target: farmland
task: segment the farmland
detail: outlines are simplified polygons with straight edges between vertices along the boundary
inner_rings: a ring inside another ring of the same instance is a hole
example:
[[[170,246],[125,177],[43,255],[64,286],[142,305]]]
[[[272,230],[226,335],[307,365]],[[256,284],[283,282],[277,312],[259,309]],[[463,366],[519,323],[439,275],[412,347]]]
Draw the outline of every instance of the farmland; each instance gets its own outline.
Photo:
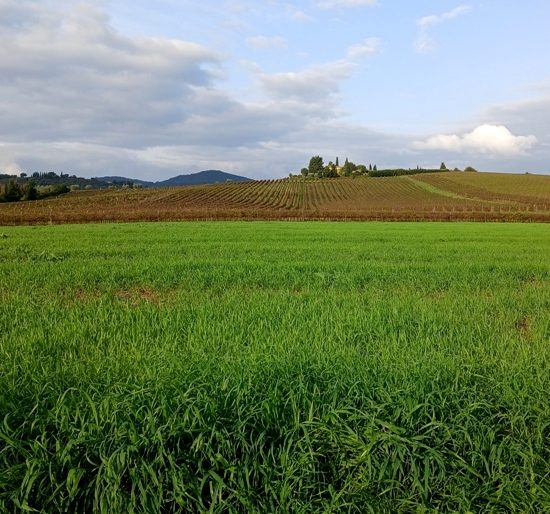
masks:
[[[418,223],[380,223],[186,222],[5,227],[0,228],[0,511],[137,513],[164,512],[550,512],[550,373],[550,231],[546,224]],[[289,206],[289,212],[337,212],[349,192],[337,182],[317,182],[317,197],[299,195],[309,184],[279,182],[216,186],[181,190],[84,193],[58,199],[67,217],[88,202],[90,218],[103,206],[107,217],[129,197],[137,205],[164,205],[186,194],[188,203],[216,205],[218,193],[239,210],[243,191],[262,187],[265,195],[253,205],[257,212]],[[473,178],[461,181],[449,174],[450,185],[425,176],[425,187],[402,177],[384,194],[429,203],[434,189],[449,191],[440,205],[504,205],[513,210],[522,201],[543,213],[549,195],[538,185],[506,190]],[[368,187],[356,194],[376,202]],[[12,212],[2,205],[2,217]]]
[[[194,186],[157,189],[138,189],[72,192],[57,198],[32,202],[19,202],[0,205],[0,224],[51,223],[75,223],[95,221],[139,221],[263,219],[268,220],[284,219],[418,220],[550,221],[550,176],[485,173],[450,172],[400,177],[357,177],[311,180],[304,179],[264,180],[245,183],[228,183],[205,186]]]

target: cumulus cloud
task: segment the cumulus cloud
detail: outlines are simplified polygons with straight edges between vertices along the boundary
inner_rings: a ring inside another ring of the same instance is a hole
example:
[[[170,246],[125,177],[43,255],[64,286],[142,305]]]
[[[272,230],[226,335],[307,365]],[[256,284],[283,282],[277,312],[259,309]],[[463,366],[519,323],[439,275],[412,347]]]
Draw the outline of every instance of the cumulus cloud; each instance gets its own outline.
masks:
[[[357,7],[372,6],[377,4],[379,0],[324,0],[317,2],[318,6],[324,9],[339,8],[350,8]]]
[[[415,45],[416,51],[419,53],[426,53],[435,49],[436,44],[429,32],[429,29],[435,26],[446,22],[468,13],[472,8],[468,5],[461,5],[453,9],[438,15],[430,15],[419,18],[416,23],[419,29],[419,33],[416,40]]]
[[[381,39],[374,37],[369,38],[361,42],[351,46],[348,49],[347,54],[350,59],[356,59],[367,58],[380,53],[381,51]]]
[[[216,166],[257,176],[275,172],[266,165],[281,140],[338,116],[340,83],[350,77],[354,65],[343,60],[292,72],[269,74],[257,69],[254,73],[264,97],[258,102],[242,102],[218,87],[224,64],[221,57],[207,48],[187,41],[124,35],[112,28],[104,12],[88,4],[64,3],[64,11],[45,3],[0,0],[0,40],[3,50],[0,57],[0,168],[6,170],[55,170],[88,175],[123,174],[144,178]],[[277,175],[286,169],[280,158],[273,159],[279,168]]]
[[[469,152],[486,154],[494,156],[504,156],[521,154],[527,150],[531,149],[537,142],[537,138],[533,135],[525,136],[515,136],[509,129],[502,125],[496,125],[484,124],[474,129],[473,131],[462,136],[456,135],[436,135],[431,137],[424,141],[417,141],[412,144],[413,148],[419,150],[441,150],[453,152]]]
[[[251,46],[258,49],[285,49],[287,46],[287,42],[284,38],[277,36],[271,36],[273,37],[265,36],[255,36],[247,38],[247,43]]]
[[[342,115],[341,84],[352,77],[360,58],[368,58],[380,51],[380,42],[372,37],[348,48],[340,60],[280,73],[269,73],[256,66],[249,68],[257,87],[255,100],[244,101],[224,88],[225,58],[203,46],[178,39],[128,36],[113,28],[104,12],[91,0],[58,0],[49,3],[32,0],[0,0],[0,171],[62,171],[86,176],[121,175],[146,179],[156,179],[209,168],[225,169],[258,178],[281,176],[300,167],[311,155],[320,154],[330,158],[347,155],[355,161],[407,167],[415,164],[414,159],[439,161],[441,145],[431,139],[411,145],[413,138],[406,135],[391,136],[352,123]],[[550,101],[544,101],[486,112],[473,126],[486,122],[507,126],[513,133],[502,133],[500,146],[478,130],[473,136],[444,136],[447,147],[479,152],[474,164],[494,163],[490,148],[507,158],[500,161],[516,171],[527,158],[519,152],[515,158],[501,148],[530,150],[528,163],[548,163],[548,145]],[[536,134],[540,143],[532,148],[535,136],[516,136],[512,134]],[[434,22],[423,22],[430,29]],[[298,11],[283,11],[289,16]]]
[[[131,38],[114,31],[102,11],[83,4],[63,14],[43,6],[41,11],[31,2],[28,13],[23,7],[28,3],[23,2],[7,21],[0,16],[0,43],[3,49],[0,59],[0,104],[3,113],[0,125],[0,140],[8,141],[19,140],[35,141],[78,140],[84,139],[95,143],[132,145],[146,133],[153,139],[186,120],[192,112],[192,103],[198,89],[212,87],[220,73],[221,60],[216,54],[201,46],[190,42],[146,37]],[[152,134],[148,127],[157,128]]]
[[[349,78],[354,68],[352,63],[345,61],[337,61],[316,66],[300,71],[269,74],[259,73],[257,79],[262,89],[273,99],[297,102],[303,105],[313,104],[322,108],[326,115],[328,104],[333,103],[334,98],[339,92],[341,82]]]

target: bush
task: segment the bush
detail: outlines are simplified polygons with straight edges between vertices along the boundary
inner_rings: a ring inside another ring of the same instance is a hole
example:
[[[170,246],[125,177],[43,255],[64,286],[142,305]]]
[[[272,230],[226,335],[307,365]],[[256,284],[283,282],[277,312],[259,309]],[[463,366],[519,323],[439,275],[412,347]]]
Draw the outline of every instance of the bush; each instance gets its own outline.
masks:
[[[449,171],[446,169],[391,169],[377,170],[375,166],[368,174],[371,177],[386,177],[397,176],[412,175],[426,173],[443,173]]]
[[[19,185],[16,180],[12,179],[5,184],[3,192],[0,196],[0,201],[5,202],[13,202],[18,201],[22,198],[23,194],[21,189]]]

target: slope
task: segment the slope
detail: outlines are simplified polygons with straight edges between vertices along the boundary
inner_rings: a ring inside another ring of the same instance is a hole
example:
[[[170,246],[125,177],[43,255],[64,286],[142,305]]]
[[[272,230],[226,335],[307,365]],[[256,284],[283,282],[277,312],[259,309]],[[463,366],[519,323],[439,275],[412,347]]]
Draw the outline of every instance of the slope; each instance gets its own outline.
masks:
[[[457,172],[431,175],[378,178],[362,177],[314,180],[292,179],[255,181],[241,183],[231,182],[216,185],[162,188],[72,192],[62,197],[41,201],[0,205],[0,224],[108,221],[242,219],[445,220],[550,221],[550,176],[519,175]]]

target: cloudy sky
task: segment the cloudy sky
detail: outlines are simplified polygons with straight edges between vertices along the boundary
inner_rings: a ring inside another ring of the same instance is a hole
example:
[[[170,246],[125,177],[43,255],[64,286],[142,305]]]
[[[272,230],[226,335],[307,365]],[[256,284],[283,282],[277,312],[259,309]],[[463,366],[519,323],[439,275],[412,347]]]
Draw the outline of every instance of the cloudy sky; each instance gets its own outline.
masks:
[[[118,175],[154,179],[213,168],[260,178],[278,178],[297,171],[316,153],[332,161],[336,156],[383,167],[438,166],[442,160],[450,167],[471,165],[486,170],[550,173],[550,3],[546,0],[405,0],[88,0],[0,0],[0,171],[15,173],[21,171],[63,171],[87,176]]]

